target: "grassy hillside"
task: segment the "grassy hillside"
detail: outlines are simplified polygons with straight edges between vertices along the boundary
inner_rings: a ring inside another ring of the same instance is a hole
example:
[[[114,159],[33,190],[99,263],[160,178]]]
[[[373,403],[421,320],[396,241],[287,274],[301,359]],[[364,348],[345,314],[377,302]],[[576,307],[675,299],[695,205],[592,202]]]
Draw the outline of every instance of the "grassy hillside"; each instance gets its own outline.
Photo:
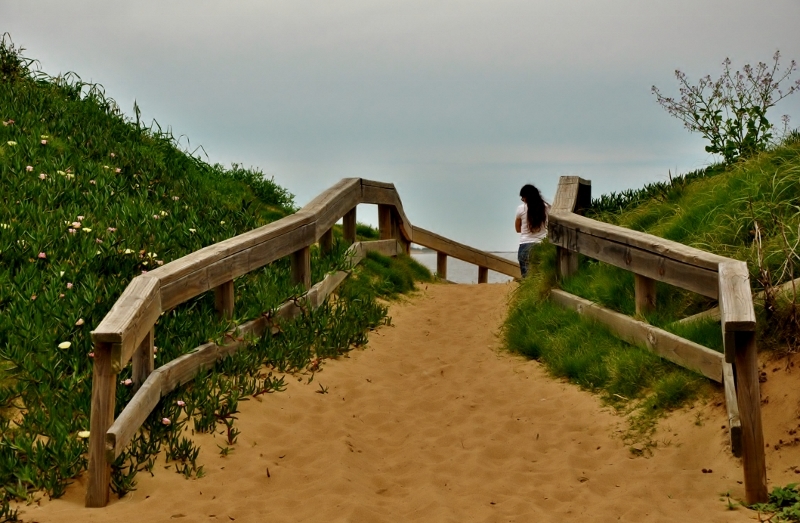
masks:
[[[649,185],[640,190],[601,196],[587,213],[592,218],[649,233],[729,257],[748,261],[754,291],[768,290],[767,303],[757,302],[759,347],[796,352],[800,338],[795,296],[774,294],[775,285],[799,276],[797,247],[800,230],[800,137],[796,132],[786,138],[782,144],[747,161],[726,167],[718,165],[665,182]],[[546,243],[534,251],[534,274],[519,287],[505,324],[505,339],[509,348],[545,362],[551,372],[602,394],[610,403],[635,412],[633,420],[651,429],[653,417],[701,393],[709,385],[704,378],[661,360],[645,350],[622,343],[601,326],[548,302],[548,290],[556,286],[628,315],[635,315],[633,273],[583,257],[578,273],[558,284],[555,277],[555,247]],[[723,350],[719,322],[705,321],[677,326],[676,320],[711,308],[717,304],[708,298],[661,283],[657,284],[657,309],[644,320],[719,351]]]
[[[181,150],[171,133],[127,119],[98,85],[86,84],[73,74],[52,78],[40,72],[4,37],[0,46],[0,270],[0,521],[15,520],[7,501],[28,498],[41,491],[57,498],[69,481],[86,468],[87,441],[80,433],[88,429],[92,363],[91,328],[97,325],[133,277],[203,247],[274,221],[294,211],[293,195],[256,170],[207,164]],[[203,474],[192,442],[181,435],[184,427],[193,422],[195,430],[207,431],[222,423],[228,431],[228,453],[237,439],[232,417],[238,402],[248,396],[282,389],[281,372],[315,372],[320,358],[333,356],[365,341],[365,331],[385,320],[386,308],[374,298],[413,288],[413,277],[426,277],[408,260],[393,261],[371,255],[368,264],[375,266],[345,286],[338,301],[308,315],[276,337],[260,341],[245,355],[230,358],[207,376],[163,401],[130,447],[113,466],[114,490],[121,495],[134,487],[137,470],[152,469],[153,457],[164,446],[177,471],[189,477]],[[213,296],[200,296],[162,316],[156,328],[157,366],[209,340],[218,339],[232,325],[215,319]],[[236,321],[255,318],[302,291],[290,284],[288,259],[236,279]],[[337,241],[333,253],[325,257],[312,250],[312,281],[319,281],[325,273],[344,264],[344,245]],[[120,374],[116,405],[118,413],[130,398],[129,369]],[[359,225],[359,234],[372,235],[376,232]],[[387,285],[386,274],[403,274]],[[333,328],[336,332],[321,338],[315,335]],[[175,420],[166,426],[161,419]]]

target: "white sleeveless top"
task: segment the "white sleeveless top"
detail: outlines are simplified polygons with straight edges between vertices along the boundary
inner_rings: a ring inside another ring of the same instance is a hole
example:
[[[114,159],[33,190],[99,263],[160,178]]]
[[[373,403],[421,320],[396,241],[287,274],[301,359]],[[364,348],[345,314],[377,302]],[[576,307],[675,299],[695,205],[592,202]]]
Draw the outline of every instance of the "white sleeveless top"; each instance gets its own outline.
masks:
[[[539,243],[547,236],[547,220],[538,232],[531,232],[528,225],[527,214],[527,206],[524,202],[518,206],[516,213],[516,218],[520,218],[521,220],[520,244],[535,243]],[[549,213],[550,205],[545,202],[545,212],[547,216]]]

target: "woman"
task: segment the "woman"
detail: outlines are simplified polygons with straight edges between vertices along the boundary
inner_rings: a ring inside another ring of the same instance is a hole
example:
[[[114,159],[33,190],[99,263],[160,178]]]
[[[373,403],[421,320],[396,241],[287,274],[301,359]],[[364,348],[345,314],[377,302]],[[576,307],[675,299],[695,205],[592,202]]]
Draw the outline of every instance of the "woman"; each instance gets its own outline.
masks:
[[[534,185],[526,184],[520,189],[520,196],[523,203],[518,206],[516,213],[515,226],[516,232],[520,234],[520,243],[518,253],[518,258],[523,279],[527,275],[529,266],[529,257],[531,248],[536,244],[540,243],[546,235],[547,219],[550,206],[543,199],[538,189]]]

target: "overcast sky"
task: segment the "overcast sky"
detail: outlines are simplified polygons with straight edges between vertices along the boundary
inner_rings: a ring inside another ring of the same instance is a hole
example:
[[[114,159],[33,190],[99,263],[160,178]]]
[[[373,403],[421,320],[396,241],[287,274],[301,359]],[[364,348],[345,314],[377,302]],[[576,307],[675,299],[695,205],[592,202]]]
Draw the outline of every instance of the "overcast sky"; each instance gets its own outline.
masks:
[[[736,66],[768,60],[780,48],[786,64],[800,57],[800,0],[724,1],[457,1],[297,0],[263,1],[71,1],[0,0],[0,27],[50,74],[75,70],[84,80],[98,81],[129,115],[135,98],[146,118],[189,138],[191,149],[202,144],[209,161],[258,167],[294,194],[301,205],[343,177],[358,176],[396,184],[411,222],[476,247],[494,250],[516,250],[513,221],[520,185],[533,182],[550,201],[560,175],[579,175],[592,181],[594,195],[634,187],[703,166],[715,160],[703,150],[705,143],[659,107],[649,90],[655,83],[664,93],[677,93],[673,72],[677,67],[693,78],[719,74],[723,58],[730,57]],[[771,109],[772,122],[788,112],[800,126],[800,93]],[[375,224],[377,212],[361,205],[360,219]]]

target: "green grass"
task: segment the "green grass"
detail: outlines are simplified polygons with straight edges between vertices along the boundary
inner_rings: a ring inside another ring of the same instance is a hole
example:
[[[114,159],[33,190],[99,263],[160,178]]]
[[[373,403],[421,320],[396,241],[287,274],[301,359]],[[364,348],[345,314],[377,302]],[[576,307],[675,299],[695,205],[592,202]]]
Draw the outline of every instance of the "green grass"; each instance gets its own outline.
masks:
[[[659,415],[704,392],[703,379],[662,359],[648,351],[622,342],[600,324],[555,304],[547,298],[547,292],[552,284],[548,272],[540,271],[534,273],[523,281],[513,296],[503,330],[504,340],[507,347],[528,357],[542,362],[554,376],[566,379],[585,389],[598,393],[609,403],[621,409],[628,409],[634,404],[649,418]],[[538,266],[549,266],[555,258],[555,248],[545,243],[534,250],[533,257]]]
[[[0,521],[15,519],[8,502],[45,494],[58,498],[72,479],[86,470],[87,441],[77,436],[89,426],[92,363],[90,334],[133,277],[206,246],[271,222],[295,211],[292,194],[257,170],[208,164],[180,149],[175,138],[156,124],[146,127],[140,121],[127,119],[97,85],[84,83],[74,74],[53,78],[35,70],[4,35],[0,49],[0,177],[4,193],[0,201]],[[386,310],[375,298],[411,290],[414,278],[430,278],[408,259],[393,263],[371,255],[337,299],[303,315],[296,324],[284,325],[278,335],[255,343],[162,400],[132,443],[112,467],[112,487],[120,496],[134,487],[137,472],[152,470],[154,455],[165,448],[177,471],[190,478],[203,475],[193,444],[181,435],[184,426],[203,431],[225,428],[228,453],[234,446],[237,432],[234,421],[238,403],[249,397],[283,389],[283,372],[305,373],[312,379],[323,358],[334,357],[366,342],[366,332],[386,320]],[[157,367],[210,340],[220,340],[233,323],[216,320],[213,296],[208,292],[163,314],[156,325]],[[257,317],[303,291],[291,284],[289,260],[283,259],[235,280],[235,323]],[[324,256],[312,248],[312,282],[320,281],[328,271],[345,268],[344,245],[337,236],[332,254]],[[130,386],[117,385],[116,410],[117,415],[133,395]],[[377,238],[378,232],[359,223],[358,235],[366,239]],[[128,368],[118,376],[122,382],[131,375]]]

